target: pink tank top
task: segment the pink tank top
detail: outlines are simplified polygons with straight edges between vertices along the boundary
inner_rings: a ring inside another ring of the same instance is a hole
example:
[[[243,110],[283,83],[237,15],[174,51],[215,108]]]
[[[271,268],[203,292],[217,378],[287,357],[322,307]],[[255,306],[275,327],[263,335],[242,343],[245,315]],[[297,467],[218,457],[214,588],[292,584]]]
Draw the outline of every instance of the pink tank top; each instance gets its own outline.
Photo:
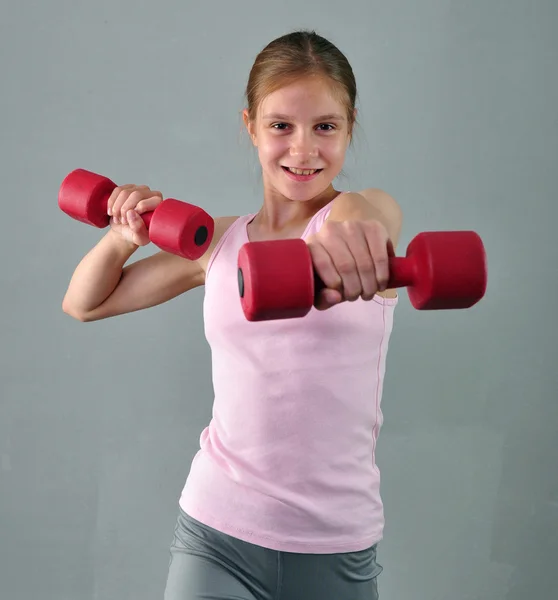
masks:
[[[380,473],[375,461],[376,442],[382,422],[381,401],[387,350],[397,298],[387,299],[377,296],[371,301],[346,302],[322,312],[312,309],[305,318],[249,323],[241,310],[237,276],[237,258],[240,247],[248,241],[247,225],[255,215],[239,217],[225,233],[212,253],[207,270],[204,304],[205,333],[211,349],[214,396],[212,419],[200,436],[200,448],[194,458],[179,502],[182,509],[194,518],[219,531],[254,544],[281,551],[305,553],[336,553],[362,550],[379,541],[383,536],[384,518],[380,489]],[[303,240],[320,229],[332,206],[328,204],[315,214],[302,236]]]

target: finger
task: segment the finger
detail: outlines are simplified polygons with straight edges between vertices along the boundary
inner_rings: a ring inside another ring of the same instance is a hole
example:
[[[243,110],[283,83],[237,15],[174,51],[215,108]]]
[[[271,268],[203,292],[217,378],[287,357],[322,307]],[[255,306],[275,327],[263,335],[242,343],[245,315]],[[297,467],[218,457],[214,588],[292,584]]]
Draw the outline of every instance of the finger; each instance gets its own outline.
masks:
[[[381,224],[376,225],[369,222],[364,230],[370,253],[374,261],[375,275],[379,291],[386,291],[389,280],[389,269],[388,240],[387,233]]]
[[[325,288],[342,291],[342,280],[334,265],[332,258],[323,245],[323,244],[318,241],[313,241],[308,243],[308,248],[310,252],[312,264],[317,275]]]
[[[130,192],[125,201],[121,204],[120,209],[120,216],[122,223],[127,223],[126,215],[129,210],[135,209],[136,205],[143,199],[144,195],[144,191],[136,187],[133,191]]]
[[[122,207],[135,187],[135,186],[121,190],[115,199],[112,206],[111,213],[114,218],[116,223],[121,223],[122,219]]]
[[[145,223],[136,210],[132,209],[127,211],[126,217],[130,228],[136,233],[140,233],[143,229],[147,230]]]
[[[358,299],[362,292],[362,287],[354,256],[345,238],[349,236],[345,230],[341,235],[337,231],[333,236],[326,235],[322,242],[327,252],[329,253],[335,268],[341,280],[341,292],[345,300],[350,301],[354,301]],[[358,246],[358,241],[354,241],[353,243]],[[353,227],[350,233],[353,236]]]
[[[351,299],[356,300],[359,296],[364,300],[371,300],[374,296],[378,289],[374,260],[371,254],[369,246],[364,230],[361,223],[353,222],[348,222],[344,223],[346,234],[346,243],[353,257],[357,274],[359,281],[359,289],[355,289],[351,294]]]
[[[162,201],[162,195],[159,191],[150,192],[154,195],[152,197],[142,199],[136,206],[135,209],[138,214],[140,214],[154,210]]]
[[[137,206],[141,204],[145,200],[146,192],[150,194],[152,193],[148,186],[138,186],[135,190],[131,192],[127,199],[124,203],[121,208],[122,220],[123,223],[127,223],[126,216],[129,210],[137,210]]]
[[[323,288],[317,295],[314,306],[318,310],[322,311],[327,309],[331,307],[344,301],[343,295],[338,290],[334,290],[329,288]]]
[[[129,210],[127,214],[127,221],[129,224],[130,230],[132,231],[134,244],[135,243],[142,245],[146,243],[149,239],[149,235],[148,230],[143,220],[139,215],[136,210]]]
[[[133,184],[126,184],[121,186],[117,186],[112,192],[109,197],[107,204],[107,213],[110,217],[113,215],[113,210],[114,204],[116,200],[122,191],[135,187]]]

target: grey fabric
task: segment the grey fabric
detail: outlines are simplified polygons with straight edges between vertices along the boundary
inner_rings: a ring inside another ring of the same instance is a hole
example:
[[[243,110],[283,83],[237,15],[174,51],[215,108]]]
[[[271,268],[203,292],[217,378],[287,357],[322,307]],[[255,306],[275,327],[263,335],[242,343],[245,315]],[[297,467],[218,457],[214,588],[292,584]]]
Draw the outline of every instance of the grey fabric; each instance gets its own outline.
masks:
[[[180,509],[170,550],[171,556],[164,600],[378,600],[377,576],[383,571],[376,559],[376,545],[363,551],[333,554],[302,554],[277,551],[257,546],[222,533],[195,520]]]

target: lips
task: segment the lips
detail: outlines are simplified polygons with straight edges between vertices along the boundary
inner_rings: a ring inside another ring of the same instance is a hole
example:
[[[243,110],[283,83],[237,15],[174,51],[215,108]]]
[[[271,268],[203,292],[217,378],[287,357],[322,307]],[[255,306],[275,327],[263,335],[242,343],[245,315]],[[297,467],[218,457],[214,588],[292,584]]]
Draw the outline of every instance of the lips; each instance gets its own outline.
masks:
[[[285,170],[286,170],[295,175],[308,176],[314,175],[314,174],[323,170],[322,168],[316,169],[303,168],[283,166],[281,167]]]
[[[306,173],[308,174],[298,174],[292,171],[287,167],[282,167],[283,171],[288,179],[292,181],[301,183],[304,182],[309,182],[315,179],[321,173],[322,169],[314,170],[299,170],[299,172]]]

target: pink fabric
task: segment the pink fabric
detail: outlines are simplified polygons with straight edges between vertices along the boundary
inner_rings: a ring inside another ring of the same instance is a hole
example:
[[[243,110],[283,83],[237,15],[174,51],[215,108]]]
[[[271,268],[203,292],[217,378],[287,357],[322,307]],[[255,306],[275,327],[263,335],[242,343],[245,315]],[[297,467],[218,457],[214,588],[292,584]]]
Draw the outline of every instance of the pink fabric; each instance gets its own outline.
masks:
[[[304,553],[335,553],[361,550],[379,541],[383,536],[384,518],[380,489],[380,473],[375,461],[376,443],[382,422],[381,402],[387,350],[397,298],[387,299],[377,296],[371,301],[346,302],[323,312],[313,309],[305,318],[263,322],[248,322],[243,315],[238,292],[237,259],[239,248],[248,241],[246,226],[254,215],[241,216],[225,233],[210,258],[206,280],[204,304],[205,333],[212,351],[214,402],[211,422],[201,433],[199,450],[194,458],[179,502],[183,510],[206,525],[246,541],[275,550]],[[327,205],[313,217],[302,237],[306,238],[321,229],[332,205]]]

